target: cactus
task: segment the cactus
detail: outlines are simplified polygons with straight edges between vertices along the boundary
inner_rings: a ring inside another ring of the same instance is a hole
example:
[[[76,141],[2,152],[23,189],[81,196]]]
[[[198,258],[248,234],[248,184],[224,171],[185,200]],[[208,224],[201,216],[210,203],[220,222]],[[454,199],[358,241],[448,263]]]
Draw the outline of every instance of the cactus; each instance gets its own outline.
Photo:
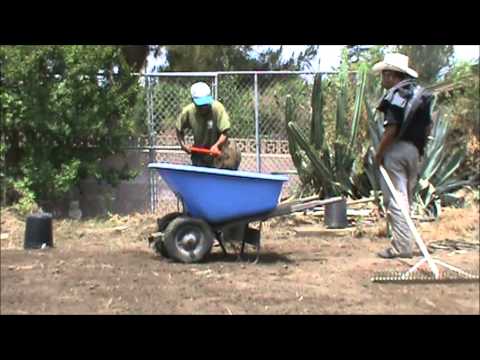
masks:
[[[320,150],[323,144],[324,138],[323,115],[323,103],[321,87],[322,85],[322,74],[317,74],[314,80],[312,98],[311,104],[312,108],[311,135],[311,142],[316,150]]]
[[[303,182],[308,182],[307,180],[308,176],[305,172],[306,165],[300,152],[299,148],[297,144],[294,140],[292,133],[288,129],[288,123],[295,121],[295,106],[294,101],[291,95],[287,95],[286,99],[285,108],[285,115],[287,127],[287,131],[286,131],[288,139],[289,151],[291,155],[292,160],[299,176]]]
[[[335,138],[332,145],[326,141],[323,119],[322,77],[320,74],[315,77],[312,94],[312,113],[310,137],[310,143],[302,134],[295,121],[295,104],[287,98],[286,119],[290,153],[303,184],[311,180],[317,192],[325,196],[337,196],[341,195],[355,197],[355,168],[356,160],[360,158],[356,150],[356,142],[358,131],[358,125],[360,120],[366,81],[366,68],[361,68],[359,72],[353,117],[351,125],[347,122],[347,115],[348,111],[347,96],[348,66],[343,62],[339,78],[339,86],[340,90],[337,99]],[[349,124],[352,130],[348,132]],[[306,176],[311,175],[311,179]]]

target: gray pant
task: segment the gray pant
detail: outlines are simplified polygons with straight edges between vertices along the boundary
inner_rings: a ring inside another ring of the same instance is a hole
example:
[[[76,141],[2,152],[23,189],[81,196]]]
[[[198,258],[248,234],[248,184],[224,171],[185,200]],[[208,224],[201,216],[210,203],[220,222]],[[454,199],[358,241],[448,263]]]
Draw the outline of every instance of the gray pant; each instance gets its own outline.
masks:
[[[398,141],[389,147],[385,153],[384,158],[384,167],[389,175],[393,184],[403,201],[402,206],[409,210],[412,203],[413,191],[417,181],[419,166],[419,153],[417,148],[411,143],[403,141]],[[404,254],[408,254],[412,253],[412,235],[398,205],[393,198],[382,176],[380,183],[384,199],[384,203],[387,213],[387,220],[391,226],[392,234],[392,246],[398,252]]]

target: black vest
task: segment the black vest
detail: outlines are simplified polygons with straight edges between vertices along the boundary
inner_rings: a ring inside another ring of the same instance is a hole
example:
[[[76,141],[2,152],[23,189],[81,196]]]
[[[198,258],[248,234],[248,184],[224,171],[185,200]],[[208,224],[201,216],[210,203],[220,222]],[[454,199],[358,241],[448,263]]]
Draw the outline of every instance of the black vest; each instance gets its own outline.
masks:
[[[433,94],[429,91],[417,85],[414,80],[409,79],[402,81],[388,91],[383,97],[378,105],[377,110],[385,113],[388,107],[394,107],[396,113],[401,114],[399,120],[400,126],[400,130],[398,134],[398,139],[411,142],[417,147],[421,156],[425,153],[424,152],[432,122],[431,115],[431,107],[433,99]]]

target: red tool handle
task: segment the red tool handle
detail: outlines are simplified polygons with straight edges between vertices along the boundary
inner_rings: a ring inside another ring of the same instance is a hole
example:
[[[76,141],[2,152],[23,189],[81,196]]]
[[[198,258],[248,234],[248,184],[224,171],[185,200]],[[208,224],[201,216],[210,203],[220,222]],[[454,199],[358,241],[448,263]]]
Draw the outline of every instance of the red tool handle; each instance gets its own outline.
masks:
[[[196,147],[191,147],[191,152],[194,153],[204,154],[212,156],[217,156],[221,155],[221,152],[213,152],[209,149]]]

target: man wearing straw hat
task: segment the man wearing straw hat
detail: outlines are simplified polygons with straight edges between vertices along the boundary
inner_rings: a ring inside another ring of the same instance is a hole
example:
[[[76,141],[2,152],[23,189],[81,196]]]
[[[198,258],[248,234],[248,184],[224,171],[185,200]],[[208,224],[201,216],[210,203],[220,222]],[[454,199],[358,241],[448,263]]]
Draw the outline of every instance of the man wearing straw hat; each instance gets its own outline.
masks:
[[[417,180],[419,169],[419,161],[424,151],[432,121],[430,113],[432,94],[416,84],[417,72],[409,67],[409,58],[403,54],[393,53],[386,55],[383,61],[374,65],[373,72],[382,74],[382,86],[388,90],[381,100],[377,110],[384,114],[384,133],[375,156],[376,164],[383,165],[397,190],[404,202],[401,206],[410,209],[413,193]],[[392,239],[391,246],[377,254],[383,258],[412,258],[412,235],[398,205],[393,199],[383,177],[380,182],[387,214],[387,220],[391,227],[392,233]]]
[[[233,170],[237,170],[240,164],[241,158],[241,154],[237,150],[234,143],[230,142],[228,138],[228,131],[231,125],[229,116],[222,103],[213,99],[210,88],[205,82],[197,82],[191,86],[191,93],[192,103],[184,107],[178,118],[176,125],[176,130],[177,138],[182,149],[186,152],[191,155],[192,164],[196,166],[220,168]],[[191,129],[193,133],[194,143],[194,147],[209,151],[209,154],[192,152],[192,147],[186,144],[184,134],[185,129]]]

